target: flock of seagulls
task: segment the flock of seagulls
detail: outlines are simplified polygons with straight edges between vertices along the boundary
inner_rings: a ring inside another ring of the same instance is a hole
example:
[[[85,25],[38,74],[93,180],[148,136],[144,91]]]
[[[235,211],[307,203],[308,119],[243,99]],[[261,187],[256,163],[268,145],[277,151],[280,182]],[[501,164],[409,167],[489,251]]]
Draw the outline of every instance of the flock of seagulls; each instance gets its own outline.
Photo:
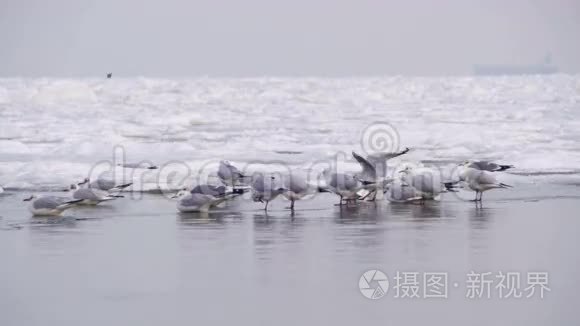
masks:
[[[289,173],[285,175],[262,173],[247,175],[228,161],[221,161],[217,173],[221,185],[200,184],[193,187],[185,187],[171,197],[177,200],[177,210],[181,212],[207,212],[222,203],[250,191],[253,201],[263,203],[266,211],[270,202],[281,196],[290,201],[289,209],[294,210],[296,201],[324,192],[336,194],[339,199],[338,206],[355,204],[359,201],[376,201],[379,195],[393,202],[420,202],[439,199],[442,193],[455,192],[462,188],[475,191],[475,202],[482,202],[483,192],[493,189],[511,188],[511,186],[497,181],[494,174],[514,167],[485,161],[465,161],[457,166],[458,176],[453,180],[441,180],[441,175],[438,170],[428,167],[408,165],[392,174],[392,178],[387,176],[387,160],[407,154],[410,149],[406,148],[401,152],[375,154],[364,157],[354,152],[352,156],[361,165],[361,171],[357,173],[339,173],[326,169],[322,171],[317,184],[310,183],[299,173]],[[78,205],[96,205],[100,203],[122,198],[121,192],[133,183],[117,184],[112,180],[101,178],[92,181],[87,179],[69,186],[73,196],[67,197],[33,195],[23,200],[31,202],[29,208],[33,215],[59,215],[68,208]]]
[[[72,197],[46,196],[38,196],[34,194],[23,201],[30,201],[29,209],[33,215],[40,216],[54,216],[59,215],[65,210],[77,205],[96,205],[100,203],[124,197],[119,194],[120,191],[132,185],[132,183],[117,185],[112,180],[104,179],[98,179],[91,182],[88,178],[69,187],[72,192]]]

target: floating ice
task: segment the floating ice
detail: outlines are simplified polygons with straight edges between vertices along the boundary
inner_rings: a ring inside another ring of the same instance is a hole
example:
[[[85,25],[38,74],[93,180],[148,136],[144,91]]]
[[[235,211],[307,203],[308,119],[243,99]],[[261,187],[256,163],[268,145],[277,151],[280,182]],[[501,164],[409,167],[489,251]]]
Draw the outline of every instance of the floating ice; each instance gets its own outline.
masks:
[[[294,166],[306,167],[329,159],[339,152],[361,151],[361,132],[371,123],[384,120],[395,126],[400,138],[400,148],[408,146],[414,150],[403,160],[428,160],[445,166],[466,159],[487,159],[516,165],[513,173],[536,175],[561,173],[568,177],[580,171],[580,96],[578,92],[580,76],[555,75],[543,76],[483,78],[475,77],[436,78],[406,77],[335,79],[298,78],[216,79],[205,78],[182,80],[136,78],[130,79],[0,79],[0,182],[5,185],[30,187],[65,186],[71,180],[86,176],[97,162],[113,160],[114,147],[119,146],[124,150],[126,162],[152,161],[159,165],[160,171],[143,176],[144,180],[128,180],[145,184],[147,189],[156,189],[156,177],[169,162],[181,162],[194,172],[208,163],[225,159],[268,169],[268,162],[288,162]],[[349,161],[337,164],[342,167],[356,169],[356,163]]]

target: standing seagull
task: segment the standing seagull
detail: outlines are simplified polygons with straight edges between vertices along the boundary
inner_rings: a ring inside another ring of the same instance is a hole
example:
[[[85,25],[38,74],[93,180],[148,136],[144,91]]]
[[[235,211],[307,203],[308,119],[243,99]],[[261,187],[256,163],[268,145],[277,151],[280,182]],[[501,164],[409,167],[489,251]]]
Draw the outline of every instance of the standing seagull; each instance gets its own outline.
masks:
[[[228,161],[220,161],[219,169],[217,174],[220,179],[225,185],[234,186],[238,184],[245,176],[233,165]]]
[[[316,186],[308,183],[306,179],[296,173],[290,173],[283,177],[283,184],[285,191],[282,195],[291,201],[290,209],[294,210],[295,201],[300,200],[306,196],[309,195],[320,192],[325,192],[327,191]]]
[[[326,186],[328,190],[336,194],[340,197],[339,205],[342,205],[344,199],[348,202],[348,201],[352,200],[356,201],[359,197],[357,193],[361,190],[376,187],[374,182],[366,181],[361,181],[357,176],[348,174],[338,173],[331,173],[327,168],[323,172],[324,177],[326,181]]]
[[[41,196],[31,195],[30,197],[23,200],[24,201],[31,201],[29,209],[32,214],[36,216],[56,216],[61,214],[65,210],[69,208],[82,201],[77,199],[76,200],[72,200],[66,197],[46,196]]]
[[[499,172],[507,170],[514,167],[513,165],[502,165],[487,161],[466,160],[458,165],[457,170],[458,174],[458,178],[454,180],[448,181],[444,183],[445,186],[448,191],[455,191],[456,187],[462,183],[466,183],[467,174],[468,170],[472,169],[480,171],[495,172]]]
[[[386,195],[387,200],[391,202],[402,203],[410,203],[424,200],[420,192],[412,186],[408,184],[402,180],[399,179],[394,181],[387,186]]]
[[[482,201],[482,196],[483,192],[492,189],[499,189],[512,188],[512,186],[502,183],[498,182],[495,177],[489,172],[467,167],[462,174],[464,179],[465,184],[472,190],[476,192],[476,195],[474,201]]]
[[[417,194],[423,199],[437,199],[441,193],[449,191],[441,180],[441,176],[439,171],[433,168],[421,167],[415,168],[408,166],[401,171],[401,180],[406,184],[414,188]]]
[[[268,206],[269,202],[275,199],[279,195],[284,193],[287,190],[281,186],[278,181],[274,176],[265,176],[262,174],[258,174],[254,179],[251,186],[252,190],[252,199],[256,202],[265,202],[264,210],[267,211]]]

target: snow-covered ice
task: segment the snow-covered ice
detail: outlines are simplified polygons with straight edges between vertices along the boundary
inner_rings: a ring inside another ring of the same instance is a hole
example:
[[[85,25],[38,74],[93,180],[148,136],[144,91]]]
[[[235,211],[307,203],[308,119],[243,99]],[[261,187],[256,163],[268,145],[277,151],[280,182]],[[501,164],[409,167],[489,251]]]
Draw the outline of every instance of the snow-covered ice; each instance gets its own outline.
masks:
[[[160,167],[171,162],[181,162],[195,172],[224,158],[239,164],[250,163],[266,166],[268,162],[287,162],[295,167],[304,166],[328,159],[339,152],[361,151],[361,133],[369,124],[379,121],[387,122],[397,129],[401,146],[414,149],[404,159],[449,164],[467,159],[487,159],[515,165],[514,174],[563,175],[576,180],[580,167],[580,76],[553,75],[548,76],[480,77],[450,77],[444,78],[400,77],[336,79],[299,78],[215,79],[211,78],[179,79],[114,78],[109,80],[95,79],[0,79],[0,184],[9,189],[59,188],[86,177],[98,162],[112,161],[115,148],[122,148],[128,162],[147,160]],[[155,188],[161,169],[122,176]],[[358,168],[355,161],[346,161],[345,168]]]

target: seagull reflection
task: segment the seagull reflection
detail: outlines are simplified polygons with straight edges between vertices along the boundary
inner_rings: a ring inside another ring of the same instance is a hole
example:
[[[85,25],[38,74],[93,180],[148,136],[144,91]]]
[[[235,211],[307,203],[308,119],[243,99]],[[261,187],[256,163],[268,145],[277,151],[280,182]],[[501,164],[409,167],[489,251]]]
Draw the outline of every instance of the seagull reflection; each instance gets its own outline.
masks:
[[[487,229],[489,225],[491,217],[494,215],[494,210],[491,208],[484,208],[480,206],[476,206],[470,210],[469,215],[470,225],[472,229]]]
[[[177,213],[181,224],[186,225],[192,226],[199,225],[206,225],[213,224],[220,225],[224,224],[228,218],[241,218],[242,216],[241,212],[231,211],[213,211],[209,212],[191,212],[185,213],[181,212]]]
[[[360,203],[360,204],[356,206],[349,206],[337,207],[334,212],[335,212],[335,221],[340,224],[353,223],[370,224],[376,224],[378,219],[384,219],[387,215],[384,211],[384,207],[381,205],[377,205],[373,202]]]

